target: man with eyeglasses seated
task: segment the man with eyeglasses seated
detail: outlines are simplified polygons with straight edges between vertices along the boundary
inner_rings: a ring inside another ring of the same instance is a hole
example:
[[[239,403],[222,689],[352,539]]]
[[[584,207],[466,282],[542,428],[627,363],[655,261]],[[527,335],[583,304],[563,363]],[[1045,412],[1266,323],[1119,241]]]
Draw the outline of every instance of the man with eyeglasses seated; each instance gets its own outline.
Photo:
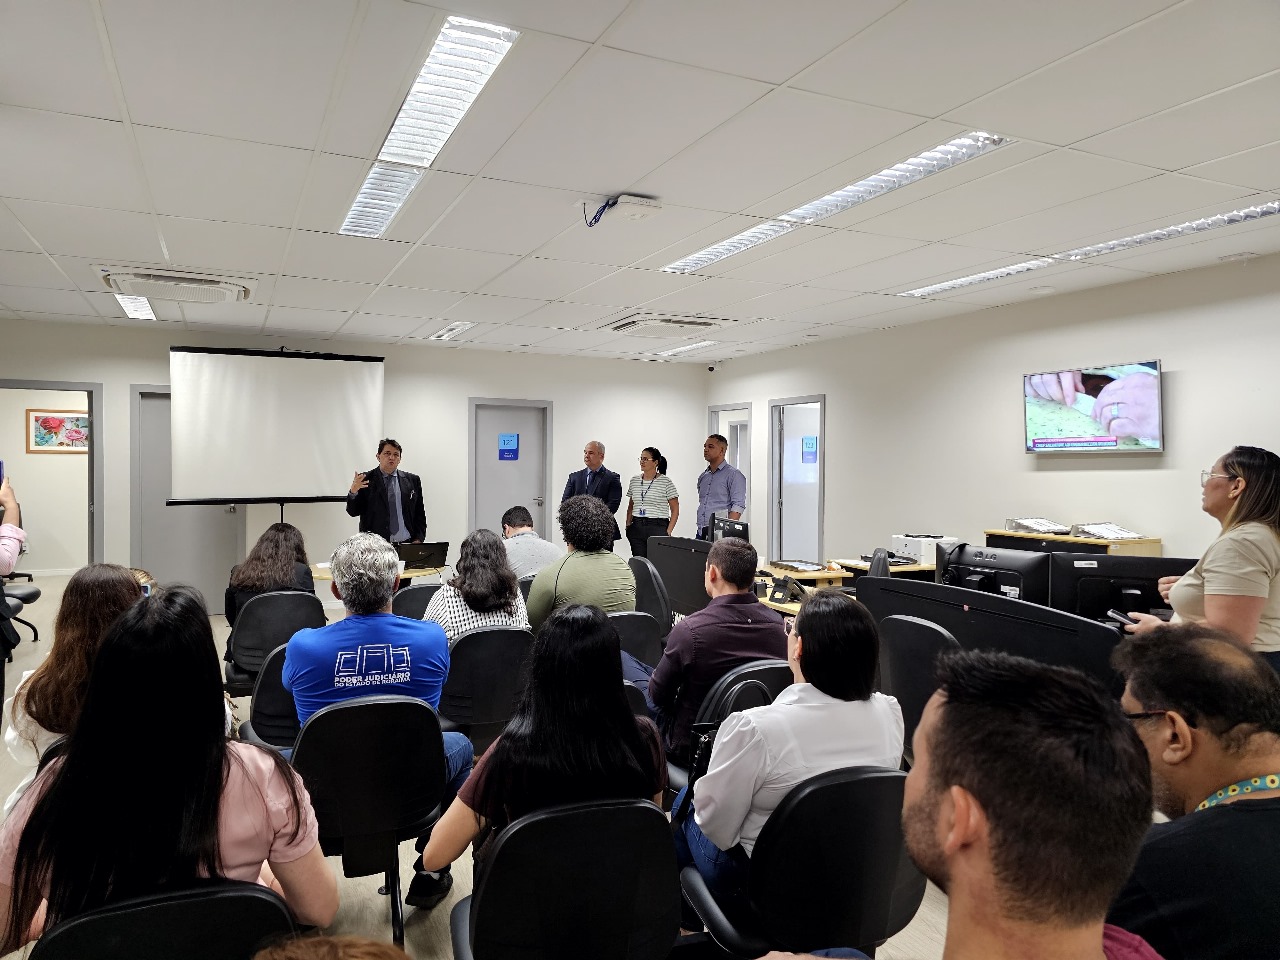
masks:
[[[1134,872],[1110,910],[1109,921],[1146,939],[1167,960],[1230,958],[1234,960],[1270,960],[1280,955],[1280,877],[1274,860],[1280,851],[1280,677],[1259,655],[1242,648],[1228,635],[1196,623],[1169,625],[1122,641],[1112,660],[1127,681],[1121,704],[1146,748],[1151,767],[1156,806],[1171,822],[1153,824],[1144,840]]]

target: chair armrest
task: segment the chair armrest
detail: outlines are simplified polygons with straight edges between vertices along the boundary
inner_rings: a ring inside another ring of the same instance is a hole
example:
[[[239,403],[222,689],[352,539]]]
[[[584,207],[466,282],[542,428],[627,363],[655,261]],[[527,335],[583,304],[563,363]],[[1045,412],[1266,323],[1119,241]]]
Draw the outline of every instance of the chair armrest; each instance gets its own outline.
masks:
[[[467,896],[460,899],[450,912],[450,930],[454,960],[474,960],[469,940],[469,923],[471,900],[472,896]]]
[[[735,910],[732,919],[712,895],[704,879],[693,865],[681,870],[680,879],[683,895],[702,921],[708,933],[719,947],[736,957],[752,960],[769,952],[773,948],[758,932],[751,916],[739,916]]]
[[[438,714],[439,723],[442,733],[453,732],[469,733],[469,726],[465,725],[460,725],[442,714]]]

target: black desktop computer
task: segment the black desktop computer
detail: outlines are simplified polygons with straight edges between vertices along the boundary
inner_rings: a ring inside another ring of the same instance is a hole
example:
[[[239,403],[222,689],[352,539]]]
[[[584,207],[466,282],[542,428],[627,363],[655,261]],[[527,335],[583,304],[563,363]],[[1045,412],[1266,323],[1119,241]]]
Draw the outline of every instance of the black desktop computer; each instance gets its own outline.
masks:
[[[713,515],[711,527],[710,536],[712,542],[728,537],[740,538],[749,542],[749,528],[746,522]]]
[[[1003,548],[978,547],[959,542],[947,550],[939,546],[935,575],[936,582],[1048,606],[1050,597],[1050,555],[1034,551]]]
[[[1094,620],[1106,621],[1107,610],[1156,614],[1171,608],[1159,595],[1157,584],[1162,577],[1183,575],[1197,563],[1195,559],[1072,553],[1052,553],[1049,604],[1054,608]]]

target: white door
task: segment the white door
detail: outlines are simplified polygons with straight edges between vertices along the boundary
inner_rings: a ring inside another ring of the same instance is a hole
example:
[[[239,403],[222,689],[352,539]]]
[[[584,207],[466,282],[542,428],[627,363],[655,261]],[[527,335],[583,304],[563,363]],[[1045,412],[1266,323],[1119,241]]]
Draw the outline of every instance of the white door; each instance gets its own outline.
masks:
[[[778,401],[771,403],[771,486],[772,516],[771,559],[818,561],[822,559],[822,530],[823,496],[822,492],[823,430],[823,398],[798,398],[794,401]]]
[[[709,409],[709,434],[718,434],[725,437],[728,443],[726,461],[741,471],[747,479],[749,501],[751,489],[750,405],[718,405]]]
[[[525,506],[532,514],[535,531],[549,540],[546,479],[547,407],[477,401],[474,405],[472,446],[473,464],[472,528],[487,528],[501,534],[501,516],[512,506]]]
[[[140,485],[141,511],[134,523],[133,561],[165,584],[181,583],[193,586],[203,594],[210,615],[223,613],[225,592],[231,568],[240,560],[243,521],[235,506],[212,505],[190,506],[165,506],[171,491],[170,451],[170,397],[166,394],[145,393],[138,395],[137,481]]]

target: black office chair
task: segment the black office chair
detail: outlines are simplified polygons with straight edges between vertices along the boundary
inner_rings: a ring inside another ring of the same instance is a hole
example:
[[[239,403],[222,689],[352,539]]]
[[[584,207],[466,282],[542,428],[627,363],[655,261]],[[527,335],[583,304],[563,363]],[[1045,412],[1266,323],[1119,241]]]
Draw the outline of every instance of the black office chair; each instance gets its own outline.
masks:
[[[681,871],[682,890],[716,944],[735,957],[754,958],[773,950],[803,953],[829,947],[854,947],[868,953],[911,922],[923,898],[927,881],[907,857],[901,826],[904,772],[876,767],[853,767],[818,775],[795,786],[767,820],[752,851],[748,883],[749,906],[725,909],[712,895],[695,866]]]
[[[887,577],[891,576],[891,571],[889,561],[889,551],[885,548],[877,548],[873,551],[872,556],[866,576],[877,577]]]
[[[913,763],[912,738],[926,704],[937,688],[934,667],[939,655],[946,651],[961,649],[958,641],[948,632],[936,624],[916,617],[890,614],[879,622],[880,650],[880,691],[897,698],[904,720],[904,757],[908,765]]]
[[[739,702],[746,704],[738,709],[772,703],[782,691],[792,684],[794,680],[789,664],[782,660],[759,660],[742,664],[722,676],[708,692],[697,712],[694,723],[720,723],[733,711],[727,708],[734,703]],[[668,759],[668,789],[673,795],[689,784],[689,771],[687,767]],[[756,681],[767,691],[768,697],[764,704],[757,702],[759,691],[752,689],[739,692],[735,689],[747,680]]]
[[[283,685],[282,673],[287,645],[281,645],[269,653],[255,682],[250,709],[250,718],[239,725],[240,740],[275,749],[293,748],[301,729],[293,696]]]
[[[415,584],[404,587],[395,593],[392,600],[392,614],[416,620],[422,620],[429,603],[442,584]]]
[[[411,697],[374,695],[331,704],[311,716],[300,732],[292,762],[307,787],[319,826],[320,843],[325,856],[341,855],[346,878],[383,874],[386,882],[379,892],[390,897],[393,940],[402,947],[404,938],[398,843],[422,835],[434,821],[445,789],[445,758],[440,725],[434,711],[425,702]]]
[[[624,693],[629,707],[634,715],[638,717],[651,717],[644,692],[632,682],[624,680],[623,685]]]
[[[650,614],[638,611],[608,613],[608,617],[618,634],[622,650],[630,654],[642,663],[655,667],[663,654],[663,646],[660,625]]]
[[[536,574],[531,574],[518,580],[518,584],[523,598],[527,603],[532,584]]]
[[[18,601],[19,606],[17,612],[22,612],[23,608],[36,602],[41,596],[41,589],[30,582],[26,584],[17,584],[8,582],[3,585],[3,594],[6,600],[12,599]],[[15,623],[21,624],[32,631],[32,643],[38,643],[39,639],[38,630],[35,625],[23,618],[15,615],[11,612],[10,619]],[[30,581],[30,575],[26,575]]]
[[[473,895],[462,899],[450,913],[454,960],[547,960],[576,957],[598,960],[664,960],[671,952],[679,930],[680,902],[673,841],[667,819],[653,803],[637,800],[617,800],[556,807],[523,816],[500,833],[476,876]]]
[[[458,636],[450,646],[450,669],[438,704],[442,730],[463,732],[471,739],[477,755],[482,754],[505,727],[514,713],[526,681],[525,665],[530,653],[533,637],[531,631],[506,627],[491,627],[472,630]]]
[[[652,563],[645,557],[630,557],[627,562],[635,580],[636,588],[636,610],[650,614],[658,623],[663,644],[673,625],[673,614],[669,596],[661,577]]]
[[[225,675],[227,692],[234,697],[252,695],[257,675],[268,654],[277,647],[285,644],[298,630],[325,626],[327,621],[321,601],[313,594],[290,590],[264,593],[250,598],[239,610],[227,644]]]
[[[296,932],[290,909],[279,895],[256,883],[218,879],[203,880],[183,889],[124,900],[74,917],[53,927],[34,944],[29,960],[174,960],[250,960],[260,948]]]
[[[22,641],[13,624],[23,609],[22,602],[12,597],[4,596],[0,598],[0,653],[3,653],[5,662],[13,662],[12,650]]]

